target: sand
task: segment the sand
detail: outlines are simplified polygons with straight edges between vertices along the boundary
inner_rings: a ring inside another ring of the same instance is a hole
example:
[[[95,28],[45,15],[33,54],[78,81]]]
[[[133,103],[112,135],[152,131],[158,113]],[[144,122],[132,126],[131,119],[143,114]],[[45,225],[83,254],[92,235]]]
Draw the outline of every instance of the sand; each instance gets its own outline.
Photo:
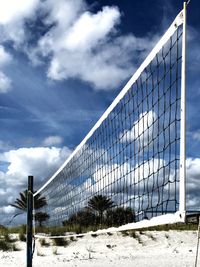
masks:
[[[197,231],[150,231],[140,232],[138,231],[134,237],[129,236],[125,236],[121,233],[113,233],[112,235],[104,234],[96,236],[85,236],[81,238],[76,238],[75,241],[70,241],[66,247],[60,247],[52,245],[48,247],[41,246],[37,239],[36,248],[33,259],[33,267],[62,267],[67,266],[72,267],[112,267],[116,266],[123,267],[139,266],[160,267],[190,267],[194,266],[196,253],[197,235]],[[20,251],[6,252],[0,251],[0,266],[19,267],[26,267],[26,244],[17,240],[16,244]],[[199,258],[199,262],[198,266],[200,266],[200,255]]]

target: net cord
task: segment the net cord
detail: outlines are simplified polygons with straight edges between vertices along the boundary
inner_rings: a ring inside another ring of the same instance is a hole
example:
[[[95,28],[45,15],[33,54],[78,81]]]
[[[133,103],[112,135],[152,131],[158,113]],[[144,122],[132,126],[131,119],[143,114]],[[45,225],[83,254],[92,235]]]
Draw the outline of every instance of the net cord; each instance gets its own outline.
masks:
[[[166,32],[158,42],[144,61],[122,90],[108,108],[93,127],[90,131],[82,141],[76,148],[63,164],[53,175],[34,195],[35,196],[41,192],[48,184],[50,184],[63,169],[67,164],[82,147],[84,146],[88,139],[92,136],[95,131],[102,123],[107,117],[110,113],[124,96],[131,87],[137,80],[141,74],[150,63],[155,57],[157,53],[161,50],[164,45],[173,35],[179,26],[183,24],[184,20],[183,9],[177,16],[171,25]]]

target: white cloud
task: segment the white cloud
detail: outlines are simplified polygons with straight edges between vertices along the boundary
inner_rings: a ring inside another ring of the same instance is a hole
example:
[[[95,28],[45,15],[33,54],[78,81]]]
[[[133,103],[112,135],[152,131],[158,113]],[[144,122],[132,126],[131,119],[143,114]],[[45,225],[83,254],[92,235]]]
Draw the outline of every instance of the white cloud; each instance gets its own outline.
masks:
[[[145,146],[152,141],[152,140],[157,134],[157,114],[151,110],[140,114],[138,120],[137,120],[133,123],[133,127],[129,130],[124,131],[124,133],[120,135],[120,140],[123,142],[129,141],[128,142],[136,140],[141,146]]]
[[[89,50],[97,45],[99,41],[106,37],[107,35],[113,28],[119,20],[120,14],[117,8],[111,7],[106,7],[101,10],[96,14],[92,14],[89,12],[85,12],[75,23],[71,29],[70,29],[65,42],[65,46],[71,51],[84,50]]]
[[[71,24],[67,20],[67,25],[63,30],[63,21],[62,24],[55,14],[53,17],[57,19],[57,26],[52,29],[43,37],[39,41],[39,45],[34,54],[40,53],[44,56],[51,54],[52,55],[47,76],[56,80],[61,80],[75,77],[91,83],[96,87],[105,89],[112,87],[112,88],[130,74],[130,71],[126,72],[120,65],[116,58],[112,61],[111,59],[113,51],[109,51],[111,44],[106,49],[105,44],[107,40],[107,35],[112,32],[119,20],[120,16],[119,10],[114,7],[106,7],[96,14],[82,11],[82,14],[78,17],[79,10],[77,10],[77,15],[73,15],[72,18]],[[58,13],[61,11],[57,9],[52,10],[53,13]],[[71,1],[70,2],[69,10],[73,8]],[[107,56],[104,51],[104,47],[107,52]]]
[[[67,147],[62,148],[50,147],[52,148],[37,147],[35,148],[21,148],[16,150],[12,150],[5,152],[0,155],[0,159],[6,162],[9,162],[8,170],[6,174],[12,176],[21,177],[19,180],[20,183],[26,179],[28,175],[32,174],[39,179],[43,179],[47,176],[46,173],[51,173],[52,169],[53,169],[61,164],[70,152],[70,151]]]
[[[0,93],[5,93],[9,91],[11,87],[11,81],[4,73],[0,71]]]
[[[93,177],[95,183],[92,185],[94,193],[96,191],[106,190],[114,195],[120,192],[126,193],[128,189],[130,195],[133,191],[137,192],[138,187],[142,188],[142,192],[147,194],[147,190],[151,192],[151,188],[155,182],[155,179],[157,179],[157,185],[161,186],[164,180],[170,179],[171,182],[174,181],[174,170],[169,170],[168,165],[167,167],[167,162],[161,159],[156,158],[152,158],[146,161],[142,164],[141,163],[134,166],[131,166],[128,162],[120,164],[113,164],[97,165]],[[145,190],[144,184],[146,184],[146,189]],[[148,189],[147,187],[148,183]]]
[[[0,24],[1,38],[1,42],[7,41],[9,40],[13,41],[14,48],[15,47],[19,47],[20,44],[24,43],[28,35],[26,35],[26,31],[25,20],[28,19],[33,18],[34,15],[36,11],[40,4],[40,0],[20,0],[20,4],[18,0],[10,0],[4,1],[0,0]]]
[[[138,60],[138,56],[143,56],[146,51],[150,48],[155,41],[154,36],[152,39],[146,38],[138,38],[133,35],[118,36],[117,27],[120,21],[120,10],[116,7],[103,7],[102,10],[94,14],[87,11],[87,7],[84,1],[65,1],[61,0],[57,2],[49,1],[43,3],[43,9],[49,12],[44,22],[48,25],[56,24],[47,33],[38,40],[38,46],[29,49],[29,57],[35,64],[39,63],[47,57],[49,61],[49,65],[47,74],[50,79],[57,80],[62,80],[72,78],[80,79],[91,84],[94,88],[107,90],[112,89],[119,85],[134,72],[134,62]]]
[[[142,164],[132,166],[128,163],[118,164],[97,165],[93,175],[93,182],[89,178],[82,186],[82,190],[90,197],[91,193],[100,192],[111,195],[116,202],[122,197],[124,199],[131,197],[136,197],[136,201],[135,205],[139,205],[138,201],[137,194],[146,194],[153,189],[151,196],[153,203],[157,205],[158,198],[158,194],[162,194],[163,200],[167,200],[169,197],[169,185],[168,180],[170,183],[170,198],[173,199],[173,193],[177,190],[179,190],[177,184],[175,189],[175,174],[178,173],[174,168],[167,165],[168,162],[161,159],[154,158],[146,161]],[[200,204],[199,194],[200,182],[200,158],[187,158],[186,163],[186,191],[187,193],[186,200],[187,210],[199,210]],[[144,197],[143,209],[146,205],[150,205],[149,200]],[[160,192],[158,193],[158,187],[160,187]],[[176,193],[178,199],[178,191]]]
[[[186,162],[187,175],[188,181],[192,181],[193,180],[197,181],[197,178],[200,185],[200,179],[198,179],[200,176],[200,158],[188,158]]]
[[[50,146],[59,145],[63,142],[63,138],[59,136],[50,136],[46,138],[45,138],[43,142],[43,145],[46,146]]]
[[[71,0],[60,0],[55,2],[54,0],[48,0],[42,4],[42,8],[47,11],[49,12],[47,17],[45,19],[45,23],[47,24],[51,24],[55,22],[57,22],[57,26],[59,26],[59,28],[63,27],[63,30],[69,27],[78,17],[86,8],[86,4],[84,0],[75,0],[77,1]],[[58,29],[58,27],[57,27],[53,29],[55,29],[56,32]]]
[[[0,171],[0,207],[3,207],[4,212],[8,213],[12,213],[13,210],[9,207],[9,203],[13,203],[18,196],[20,192],[27,188],[27,179],[28,175],[34,175],[34,188],[38,189],[47,177],[53,174],[61,165],[64,162],[71,152],[67,147],[60,148],[50,147],[52,148],[40,147],[36,147],[34,148],[23,148],[7,151],[9,152],[0,153],[0,161],[6,162],[10,163],[6,172]]]
[[[175,170],[168,170],[167,163],[161,159],[154,158],[141,165],[132,166],[128,163],[118,164],[104,164],[96,166],[96,170],[94,169],[92,178],[85,181],[77,190],[84,190],[84,194],[90,197],[91,193],[100,192],[108,193],[113,195],[113,200],[117,203],[123,191],[123,199],[131,196],[134,192],[140,194],[145,194],[146,190],[151,191],[152,186],[154,186],[154,193],[152,196],[152,201],[158,201],[158,193],[155,187],[160,186],[170,178],[171,195],[174,191],[173,185]],[[27,181],[27,176],[32,173],[35,177],[35,184],[43,182],[43,178],[48,176],[60,166],[71,152],[68,148],[49,148],[39,147],[37,148],[23,148],[6,152],[0,154],[0,160],[9,162],[10,164],[6,173],[0,172],[0,198],[1,208],[5,213],[12,214],[13,210],[8,205],[9,203],[13,203],[20,191],[26,189]],[[187,162],[187,203],[189,208],[197,208],[200,203],[198,195],[199,196],[200,158],[188,158],[186,164]],[[163,190],[163,199],[168,198],[168,185],[167,183]],[[148,204],[144,198],[143,208]],[[68,184],[69,189],[73,185]],[[59,206],[60,197],[57,203]],[[127,190],[125,195],[123,190]],[[60,192],[60,194],[65,194],[65,192]],[[92,153],[89,149],[88,154]],[[135,183],[134,187],[130,186]],[[82,195],[78,194],[78,198]]]
[[[15,212],[15,208],[11,206],[5,206],[4,208],[3,206],[3,211],[7,214],[14,213]]]
[[[34,0],[21,0],[20,5],[17,0],[9,0],[4,3],[0,2],[0,18],[1,42],[12,40],[14,48],[25,50],[30,60],[35,64],[39,64],[44,61],[48,66],[47,75],[50,79],[57,80],[62,80],[72,78],[80,79],[91,84],[94,88],[99,89],[107,90],[115,88],[124,82],[135,70],[134,66],[140,56],[142,57],[150,48],[155,41],[154,37],[137,38],[132,34],[120,36],[117,27],[120,22],[121,15],[119,9],[114,6],[110,7],[106,6],[96,13],[92,13],[84,0],[60,0],[56,1],[50,0],[46,1]],[[26,25],[27,20],[31,21],[33,26],[38,16],[48,31],[42,36],[38,37],[34,45],[29,42],[29,38],[34,35]]]
[[[12,22],[29,16],[32,14],[33,10],[38,3],[40,1],[36,0],[20,0],[20,4],[18,0],[7,0],[5,1],[1,0],[0,3],[0,24],[2,24],[4,25]]]

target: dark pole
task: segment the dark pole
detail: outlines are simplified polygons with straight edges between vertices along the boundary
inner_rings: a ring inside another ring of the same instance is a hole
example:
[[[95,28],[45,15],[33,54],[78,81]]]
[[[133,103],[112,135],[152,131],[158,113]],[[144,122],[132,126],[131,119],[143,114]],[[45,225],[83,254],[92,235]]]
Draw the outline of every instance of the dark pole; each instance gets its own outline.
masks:
[[[33,218],[33,176],[28,176],[28,184],[27,201],[27,267],[32,267],[32,236]]]

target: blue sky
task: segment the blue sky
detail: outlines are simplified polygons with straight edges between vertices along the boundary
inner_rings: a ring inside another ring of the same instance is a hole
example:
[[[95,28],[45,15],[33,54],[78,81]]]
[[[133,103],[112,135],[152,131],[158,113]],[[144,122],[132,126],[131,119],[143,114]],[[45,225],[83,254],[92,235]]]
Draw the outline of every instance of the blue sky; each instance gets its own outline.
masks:
[[[1,123],[0,140],[0,204],[2,212],[9,213],[14,211],[8,205],[15,199],[19,192],[26,188],[27,176],[31,174],[35,176],[35,182],[36,188],[60,166],[71,152],[81,141],[122,88],[153,47],[155,43],[162,35],[182,8],[183,1],[155,0],[118,0],[114,1],[54,0],[41,1],[37,0],[23,0],[20,5],[14,0],[0,1],[0,119]],[[199,53],[200,29],[200,5],[197,0],[192,0],[188,9],[187,88],[187,167],[188,177],[192,178],[188,186],[192,189],[199,187],[200,167],[200,157],[199,153],[200,143],[200,95],[199,78],[200,57]],[[195,191],[192,201],[199,203],[196,198],[199,193]]]

